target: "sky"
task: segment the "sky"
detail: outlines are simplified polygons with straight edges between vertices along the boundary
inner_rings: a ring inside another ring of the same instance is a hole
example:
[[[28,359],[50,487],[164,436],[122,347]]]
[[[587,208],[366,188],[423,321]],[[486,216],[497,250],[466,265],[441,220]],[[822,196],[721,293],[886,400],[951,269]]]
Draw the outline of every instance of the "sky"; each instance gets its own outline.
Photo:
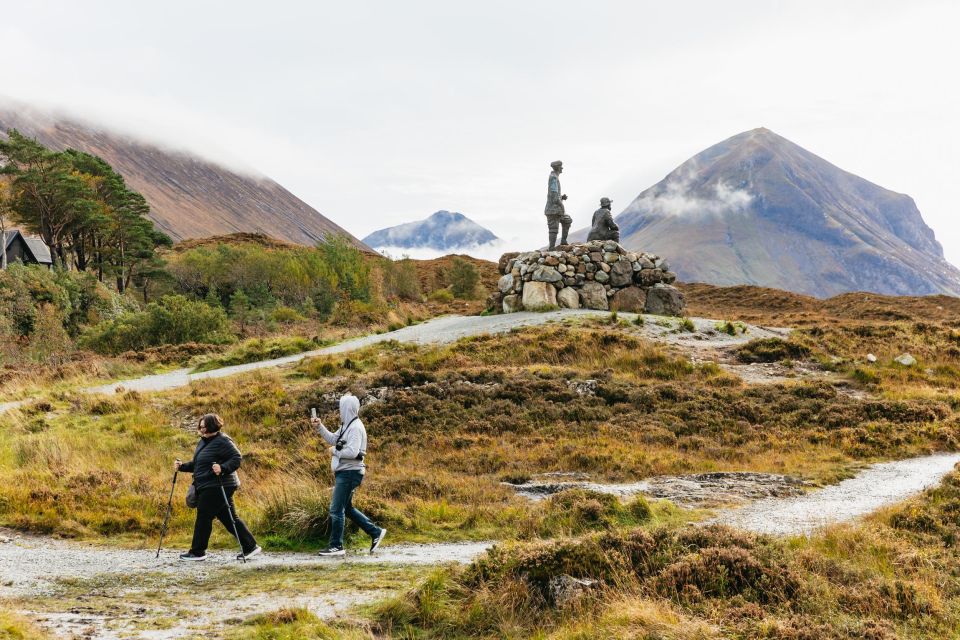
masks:
[[[0,39],[6,52],[0,68],[0,96],[81,118],[175,149],[189,150],[237,168],[268,175],[358,237],[444,209],[463,212],[518,249],[541,245],[547,240],[543,210],[550,161],[564,160],[563,186],[575,229],[587,224],[602,195],[612,198],[615,213],[693,154],[740,131],[765,126],[839,166],[887,188],[911,195],[954,264],[960,264],[959,180],[960,92],[955,63],[960,59],[960,2],[798,1],[577,2],[505,1],[228,2],[167,0],[162,3],[0,0]]]

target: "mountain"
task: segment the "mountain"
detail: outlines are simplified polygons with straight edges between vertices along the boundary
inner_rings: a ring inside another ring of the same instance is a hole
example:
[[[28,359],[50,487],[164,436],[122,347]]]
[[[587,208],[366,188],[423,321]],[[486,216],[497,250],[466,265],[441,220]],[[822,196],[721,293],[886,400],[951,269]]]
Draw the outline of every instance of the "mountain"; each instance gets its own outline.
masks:
[[[909,196],[890,191],[841,169],[767,129],[759,128],[736,135],[697,154],[637,197],[617,218],[623,246],[666,256],[682,281],[722,285],[751,284],[825,297],[852,291],[866,291],[891,295],[960,294],[960,271],[944,259],[942,248]]]
[[[479,246],[499,240],[493,233],[469,219],[461,213],[440,210],[425,219],[375,231],[364,238],[363,242],[369,246],[376,248],[428,249],[443,251]]]
[[[22,107],[0,106],[0,135],[13,127],[50,148],[59,150],[69,147],[100,156],[122,175],[130,186],[145,197],[151,208],[150,217],[158,228],[177,241],[188,238],[201,238],[240,232],[257,232],[298,244],[312,245],[331,234],[344,234],[362,248],[368,249],[346,231],[269,178],[245,175],[187,153],[167,150],[77,121],[57,117]]]

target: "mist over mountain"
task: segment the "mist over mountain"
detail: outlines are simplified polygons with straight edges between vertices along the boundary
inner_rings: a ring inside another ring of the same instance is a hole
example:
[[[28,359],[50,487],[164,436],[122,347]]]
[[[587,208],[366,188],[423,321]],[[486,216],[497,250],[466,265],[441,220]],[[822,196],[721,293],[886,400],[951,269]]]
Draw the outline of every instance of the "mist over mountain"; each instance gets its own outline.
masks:
[[[377,249],[429,249],[442,252],[467,249],[490,244],[498,241],[497,236],[461,213],[441,210],[422,220],[407,223],[375,231],[364,238],[362,242]]]
[[[682,281],[723,285],[752,284],[826,297],[850,291],[868,291],[893,295],[960,294],[960,271],[944,259],[942,247],[909,196],[890,191],[841,169],[767,129],[759,128],[736,135],[694,156],[636,198],[616,217],[624,247],[666,255]],[[586,236],[582,229],[575,237]]]
[[[343,234],[362,247],[352,235],[269,178],[246,175],[188,153],[168,150],[78,121],[54,116],[19,106],[0,105],[0,135],[13,128],[54,150],[73,148],[102,157],[119,172],[130,186],[145,197],[151,208],[149,216],[156,226],[176,241],[242,232],[257,232],[298,244],[312,245],[331,234]]]

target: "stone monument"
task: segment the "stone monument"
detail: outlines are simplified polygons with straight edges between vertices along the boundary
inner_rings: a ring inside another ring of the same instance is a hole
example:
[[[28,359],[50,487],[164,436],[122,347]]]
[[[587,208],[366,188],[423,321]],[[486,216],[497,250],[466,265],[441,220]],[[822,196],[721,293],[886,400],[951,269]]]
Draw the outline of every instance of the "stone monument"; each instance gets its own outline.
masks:
[[[556,249],[504,254],[499,261],[500,278],[497,289],[490,301],[491,307],[500,312],[557,308],[582,308],[680,316],[686,312],[684,295],[672,285],[676,278],[666,260],[654,254],[628,251],[613,240],[595,241],[570,245]]]

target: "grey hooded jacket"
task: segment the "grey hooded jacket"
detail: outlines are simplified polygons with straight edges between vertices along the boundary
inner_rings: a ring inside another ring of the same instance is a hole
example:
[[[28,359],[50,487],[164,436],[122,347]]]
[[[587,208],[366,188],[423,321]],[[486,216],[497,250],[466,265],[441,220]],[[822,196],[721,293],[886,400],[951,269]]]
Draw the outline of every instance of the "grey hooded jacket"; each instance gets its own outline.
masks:
[[[340,407],[341,427],[335,432],[331,432],[322,425],[317,426],[319,433],[328,444],[335,445],[338,440],[343,439],[345,444],[340,451],[334,451],[331,466],[334,472],[354,470],[365,474],[365,462],[356,458],[361,452],[366,454],[367,444],[367,434],[364,426],[358,415],[360,407],[359,399],[355,396],[348,394],[340,398]]]

